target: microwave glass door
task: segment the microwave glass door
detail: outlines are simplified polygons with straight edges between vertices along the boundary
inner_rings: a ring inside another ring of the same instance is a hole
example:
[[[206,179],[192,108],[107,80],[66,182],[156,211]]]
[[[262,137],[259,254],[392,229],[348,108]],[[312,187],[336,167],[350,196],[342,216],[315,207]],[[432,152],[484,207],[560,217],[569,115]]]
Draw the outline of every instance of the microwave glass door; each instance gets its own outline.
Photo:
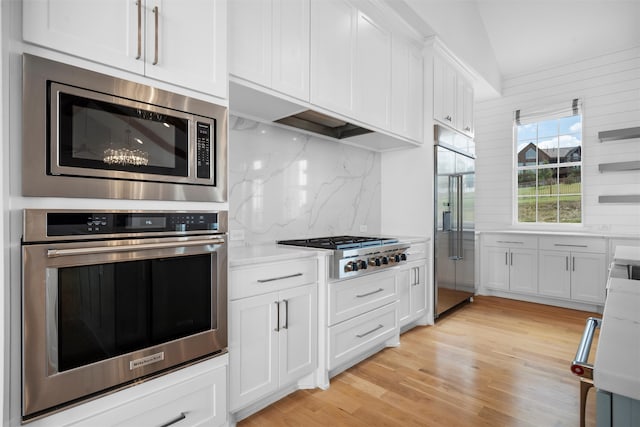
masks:
[[[189,122],[188,118],[172,116],[172,115],[67,93],[58,91],[58,162],[61,167],[83,168],[97,170],[121,171],[169,176],[188,177],[189,146],[188,142]]]
[[[54,331],[49,331],[49,347],[54,367],[57,347],[57,371],[61,372],[212,329],[216,329],[216,315],[212,316],[211,309],[216,307],[215,282],[215,253],[66,267],[49,269],[47,276],[48,314],[58,317],[49,325],[56,325]]]

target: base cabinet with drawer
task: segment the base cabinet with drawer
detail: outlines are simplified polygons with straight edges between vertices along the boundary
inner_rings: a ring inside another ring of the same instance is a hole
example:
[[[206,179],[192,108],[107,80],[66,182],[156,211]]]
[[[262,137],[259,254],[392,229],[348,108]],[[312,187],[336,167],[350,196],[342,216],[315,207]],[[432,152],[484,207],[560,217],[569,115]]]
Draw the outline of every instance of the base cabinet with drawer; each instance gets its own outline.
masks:
[[[317,260],[315,258],[294,262],[269,263],[247,268],[230,269],[229,335],[230,377],[230,402],[231,412],[236,412],[292,384],[314,371],[317,366]]]
[[[606,279],[606,240],[598,238],[582,238],[540,237],[539,242],[540,247],[539,260],[539,294],[542,295],[599,304],[604,304]]]
[[[399,345],[398,290],[398,269],[390,269],[387,271],[329,283],[328,306],[328,350],[327,355],[329,375],[332,376],[362,360],[370,355],[381,347]]]
[[[483,240],[483,266],[481,270],[482,282],[485,287],[498,290],[533,294],[537,293],[538,278],[537,261],[537,238],[529,236],[497,235],[486,235]]]

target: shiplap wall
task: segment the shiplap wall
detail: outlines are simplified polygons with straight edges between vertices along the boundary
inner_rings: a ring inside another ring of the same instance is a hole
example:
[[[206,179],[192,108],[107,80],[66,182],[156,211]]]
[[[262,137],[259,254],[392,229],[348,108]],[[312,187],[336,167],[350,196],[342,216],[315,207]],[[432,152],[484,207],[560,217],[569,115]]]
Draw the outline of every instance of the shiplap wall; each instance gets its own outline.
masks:
[[[513,215],[514,177],[513,113],[516,109],[533,110],[560,102],[569,102],[574,98],[581,98],[583,103],[583,226],[555,226],[563,229],[611,233],[640,233],[640,204],[598,204],[598,195],[640,194],[640,171],[599,173],[598,163],[640,160],[640,138],[600,143],[597,134],[601,131],[640,126],[640,47],[575,63],[504,79],[502,98],[478,102],[475,107],[475,120],[477,157],[476,170],[476,222],[478,230],[494,230],[524,228],[515,224]],[[544,225],[545,230],[554,227]]]

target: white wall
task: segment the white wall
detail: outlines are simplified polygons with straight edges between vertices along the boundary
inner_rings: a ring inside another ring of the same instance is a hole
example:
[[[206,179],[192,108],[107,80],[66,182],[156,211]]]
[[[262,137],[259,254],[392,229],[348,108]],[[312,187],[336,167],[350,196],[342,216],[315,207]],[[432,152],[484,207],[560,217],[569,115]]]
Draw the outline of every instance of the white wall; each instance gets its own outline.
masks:
[[[229,225],[232,239],[237,236],[236,230],[244,231],[244,242],[249,244],[275,241],[281,239],[294,239],[346,234],[380,234],[380,154],[271,125],[237,117],[230,118],[229,174],[229,200],[230,210]]]
[[[506,79],[503,83],[503,98],[476,103],[475,112],[477,163],[476,221],[478,230],[513,229],[513,155],[512,126],[513,112],[517,109],[534,109],[558,102],[568,102],[575,97],[583,100],[583,226],[577,230],[615,234],[640,233],[640,204],[598,204],[598,195],[640,194],[640,171],[601,174],[598,170],[598,163],[640,160],[640,139],[600,143],[596,135],[601,131],[640,126],[640,47]],[[563,226],[573,231],[576,227]]]

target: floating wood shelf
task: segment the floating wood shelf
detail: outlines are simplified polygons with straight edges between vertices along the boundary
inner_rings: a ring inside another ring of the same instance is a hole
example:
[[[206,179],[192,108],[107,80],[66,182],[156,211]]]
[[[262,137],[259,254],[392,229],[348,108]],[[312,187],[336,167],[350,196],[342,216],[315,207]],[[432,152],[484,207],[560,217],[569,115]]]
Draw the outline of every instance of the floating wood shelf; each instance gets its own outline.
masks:
[[[625,171],[640,170],[640,161],[630,161],[626,162],[604,163],[598,165],[600,172],[614,172]]]
[[[600,142],[628,139],[636,138],[640,138],[640,127],[631,127],[633,128],[619,129],[599,132],[598,135]]]
[[[599,203],[640,203],[640,195],[602,195],[598,198]]]

